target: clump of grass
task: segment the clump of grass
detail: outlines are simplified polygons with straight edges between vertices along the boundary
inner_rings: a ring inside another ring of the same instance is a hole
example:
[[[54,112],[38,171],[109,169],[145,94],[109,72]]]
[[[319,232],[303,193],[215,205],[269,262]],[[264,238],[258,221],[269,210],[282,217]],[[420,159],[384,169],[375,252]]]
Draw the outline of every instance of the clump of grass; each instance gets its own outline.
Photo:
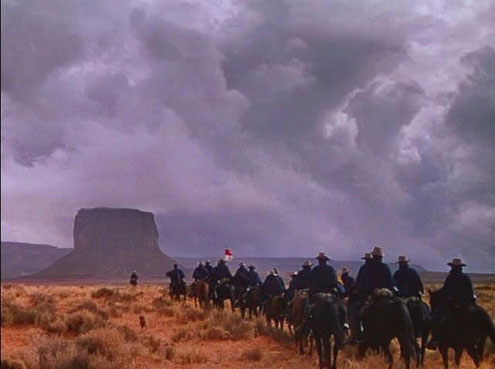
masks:
[[[208,324],[206,328],[201,334],[201,338],[204,340],[226,340],[230,338],[230,333],[224,329],[210,324]]]
[[[170,361],[174,359],[176,355],[176,351],[175,346],[169,345],[170,346],[166,346],[164,350],[164,355],[165,359]]]
[[[261,348],[251,348],[243,351],[241,358],[242,359],[250,361],[260,361],[263,357],[263,350],[262,352]]]
[[[194,307],[187,305],[186,304],[180,312],[179,321],[185,324],[191,322],[201,321],[206,319],[210,314],[209,310],[205,310]]]
[[[116,290],[104,287],[103,288],[99,288],[99,289],[93,292],[91,296],[94,298],[108,298],[113,296]]]
[[[243,319],[239,316],[234,314],[217,312],[211,317],[210,322],[213,326],[220,327],[229,334],[229,338],[233,340],[241,340],[250,339],[254,337],[254,329],[253,325]]]
[[[173,342],[177,343],[179,342],[191,340],[193,337],[194,336],[190,331],[183,328],[178,328],[174,333],[171,338]]]
[[[109,317],[109,313],[107,311],[100,309],[94,301],[88,299],[84,301],[75,308],[69,311],[69,313],[74,313],[78,311],[85,310],[89,311],[97,315],[106,321]]]
[[[183,365],[200,364],[207,363],[208,361],[208,357],[203,353],[198,351],[193,348],[189,348],[191,349],[185,349],[177,354],[177,359],[176,361]]]
[[[155,298],[152,302],[153,311],[157,312],[159,315],[164,316],[174,316],[176,313],[176,309],[171,301],[166,299],[162,297],[157,297],[159,298]]]
[[[104,327],[105,325],[105,321],[99,317],[87,311],[82,311],[70,314],[65,317],[66,331],[77,335],[88,332],[91,330]]]
[[[1,365],[0,365],[2,369],[26,369],[26,368],[25,364],[21,361],[11,359],[7,358],[8,359],[2,359],[1,361]]]
[[[146,336],[144,340],[144,344],[148,347],[150,352],[153,353],[154,353],[158,352],[161,346],[161,339],[157,338],[154,337],[150,335],[151,336]]]
[[[265,321],[263,318],[259,317],[255,320],[255,321],[254,325],[255,335],[260,336],[268,336],[271,334],[271,330],[270,327],[267,326]]]
[[[117,328],[117,329],[119,332],[123,337],[125,342],[133,342],[137,341],[138,337],[137,333],[131,328],[129,326],[125,325],[122,325]]]
[[[8,302],[2,299],[1,316],[1,320],[2,326],[12,326],[35,325],[37,318],[37,313],[35,309],[31,308],[26,308],[13,302]]]

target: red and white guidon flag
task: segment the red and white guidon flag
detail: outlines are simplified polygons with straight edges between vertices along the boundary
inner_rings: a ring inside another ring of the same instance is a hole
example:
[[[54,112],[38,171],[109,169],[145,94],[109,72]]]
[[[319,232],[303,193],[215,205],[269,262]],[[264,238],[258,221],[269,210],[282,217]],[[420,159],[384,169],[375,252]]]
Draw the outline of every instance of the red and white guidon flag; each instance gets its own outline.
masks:
[[[225,249],[224,255],[224,259],[227,261],[231,261],[233,258],[233,254],[231,250],[229,249]]]

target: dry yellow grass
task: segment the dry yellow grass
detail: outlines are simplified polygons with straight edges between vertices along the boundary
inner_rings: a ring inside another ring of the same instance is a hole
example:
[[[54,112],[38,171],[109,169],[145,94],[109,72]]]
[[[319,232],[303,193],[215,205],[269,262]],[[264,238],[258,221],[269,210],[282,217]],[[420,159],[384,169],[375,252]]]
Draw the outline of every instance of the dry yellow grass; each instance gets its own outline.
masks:
[[[298,356],[288,332],[276,332],[266,326],[263,319],[243,320],[238,313],[203,310],[194,307],[191,302],[179,303],[170,301],[164,288],[156,285],[146,285],[135,288],[118,286],[59,286],[11,284],[2,286],[2,367],[32,369],[99,368],[103,369],[122,368],[233,368],[300,368],[317,367],[317,355]],[[384,360],[377,356],[370,356],[362,361],[357,361],[355,349],[347,347],[339,358],[339,369],[374,369],[387,367]],[[495,313],[495,284],[476,286],[480,305],[484,306],[493,317]],[[443,367],[438,353],[429,351],[426,360],[427,367],[435,369]],[[481,367],[486,369],[495,367],[495,347],[491,343],[486,350],[490,353]],[[470,368],[474,365],[465,354],[461,368]],[[396,363],[394,368],[402,368],[403,364],[399,361],[397,349],[394,345]],[[142,330],[139,323],[140,314],[146,318],[146,329]]]

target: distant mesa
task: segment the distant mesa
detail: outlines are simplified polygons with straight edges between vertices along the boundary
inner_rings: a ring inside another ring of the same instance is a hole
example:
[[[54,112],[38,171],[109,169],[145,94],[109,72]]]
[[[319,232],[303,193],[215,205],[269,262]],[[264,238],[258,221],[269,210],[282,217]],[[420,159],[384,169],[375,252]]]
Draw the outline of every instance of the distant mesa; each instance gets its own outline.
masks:
[[[74,249],[69,253],[44,270],[30,277],[38,279],[94,278],[98,279],[127,278],[133,270],[137,270],[140,277],[164,277],[166,271],[172,268],[174,261],[159,249],[158,240],[158,233],[153,214],[134,209],[96,208],[92,209],[81,209],[76,216],[74,226]]]
[[[15,278],[33,274],[38,272],[46,268],[62,257],[68,254],[73,249],[67,248],[60,248],[49,245],[2,241],[1,244],[1,279]]]

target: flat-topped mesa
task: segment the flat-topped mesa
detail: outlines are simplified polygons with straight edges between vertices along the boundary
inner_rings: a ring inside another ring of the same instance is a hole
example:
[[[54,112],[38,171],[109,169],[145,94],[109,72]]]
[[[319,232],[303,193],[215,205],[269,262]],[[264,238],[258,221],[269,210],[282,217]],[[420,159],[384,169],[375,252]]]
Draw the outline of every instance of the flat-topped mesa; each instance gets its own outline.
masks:
[[[74,226],[74,249],[67,255],[58,260],[48,268],[33,276],[37,278],[94,278],[98,279],[127,278],[134,269],[140,277],[164,277],[166,272],[171,269],[174,261],[166,255],[159,249],[157,228],[152,213],[131,209],[101,208],[79,210],[76,216]]]
[[[109,251],[113,253],[123,250],[131,251],[148,250],[159,250],[158,239],[158,233],[153,213],[132,209],[95,208],[93,209],[81,209],[76,216],[74,226],[74,250],[97,249],[103,251]]]

